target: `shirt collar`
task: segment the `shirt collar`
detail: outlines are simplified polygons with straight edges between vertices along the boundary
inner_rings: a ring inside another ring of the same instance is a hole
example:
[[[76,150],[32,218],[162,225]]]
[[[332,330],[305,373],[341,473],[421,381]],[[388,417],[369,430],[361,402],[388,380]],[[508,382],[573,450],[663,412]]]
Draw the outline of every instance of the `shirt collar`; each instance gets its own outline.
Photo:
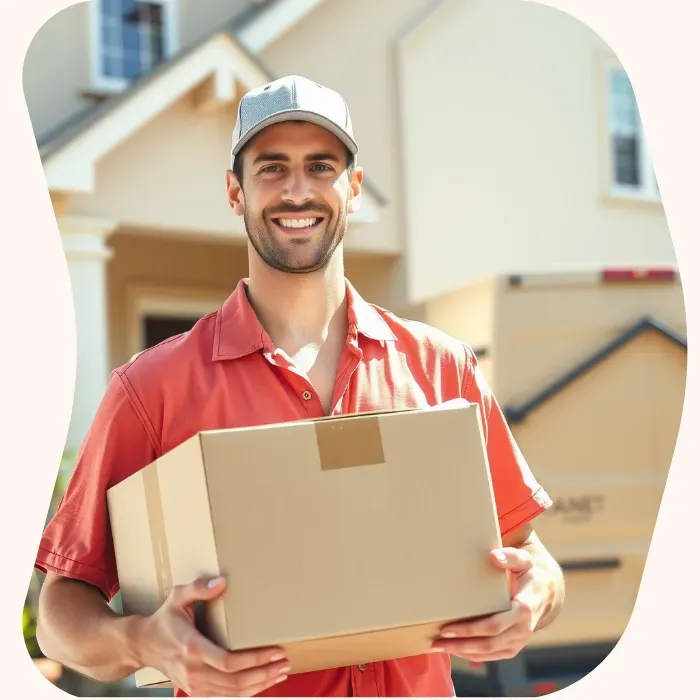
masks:
[[[262,349],[272,350],[272,343],[267,333],[262,326],[248,299],[246,290],[248,278],[240,280],[235,290],[217,312],[213,351],[213,361],[237,359]],[[365,301],[346,279],[346,292],[348,304],[348,330],[351,335],[360,334],[376,341],[396,341],[396,337],[378,311]]]

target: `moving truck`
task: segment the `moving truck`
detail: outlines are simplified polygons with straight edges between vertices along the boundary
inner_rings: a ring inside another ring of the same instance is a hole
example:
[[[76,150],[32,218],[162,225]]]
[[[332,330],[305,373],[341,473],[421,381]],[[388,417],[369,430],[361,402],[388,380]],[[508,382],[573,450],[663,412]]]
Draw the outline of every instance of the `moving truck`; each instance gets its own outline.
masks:
[[[555,502],[552,509],[538,519],[534,527],[563,567],[567,586],[566,602],[560,618],[547,629],[535,633],[530,645],[513,660],[474,666],[462,660],[453,659],[455,689],[458,696],[540,696],[572,684],[594,670],[618,643],[632,614],[677,437],[684,398],[687,352],[684,307],[680,282],[676,270],[609,270],[585,274],[516,276],[497,279],[465,291],[459,307],[470,310],[470,297],[476,307],[473,318],[489,319],[487,328],[461,326],[450,318],[449,308],[428,309],[428,319],[443,319],[442,327],[467,341],[472,333],[486,341],[477,353],[524,455]]]

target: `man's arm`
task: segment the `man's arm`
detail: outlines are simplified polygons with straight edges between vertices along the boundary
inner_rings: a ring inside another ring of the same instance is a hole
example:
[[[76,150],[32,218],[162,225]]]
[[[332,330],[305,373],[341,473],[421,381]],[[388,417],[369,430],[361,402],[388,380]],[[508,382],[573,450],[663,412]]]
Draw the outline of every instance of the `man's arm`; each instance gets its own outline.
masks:
[[[36,635],[38,643],[44,655],[81,674],[101,682],[117,682],[129,676],[141,667],[136,653],[136,632],[137,618],[129,616],[120,616],[110,607],[100,592],[95,588],[76,580],[62,577],[52,572],[48,572],[40,593]]]
[[[181,688],[191,696],[218,696],[227,697],[254,696],[285,680],[290,667],[281,648],[271,648],[231,652],[216,645],[199,632],[194,625],[194,605],[198,602],[212,601],[225,591],[225,580],[197,581],[187,586],[176,586],[158,611],[149,616],[120,616],[110,608],[98,590],[91,586],[50,573],[47,577],[40,596],[37,637],[42,652],[48,657],[84,675],[101,682],[118,682],[143,667],[153,667],[164,673],[177,688]]]

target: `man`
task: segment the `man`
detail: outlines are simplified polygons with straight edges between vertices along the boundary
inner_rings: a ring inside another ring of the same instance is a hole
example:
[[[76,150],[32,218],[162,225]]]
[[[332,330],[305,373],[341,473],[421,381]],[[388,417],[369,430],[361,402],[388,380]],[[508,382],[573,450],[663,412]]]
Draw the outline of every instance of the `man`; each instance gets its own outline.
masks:
[[[173,680],[178,696],[452,696],[450,654],[481,662],[512,657],[524,647],[535,629],[544,627],[557,615],[563,600],[562,572],[532,531],[531,520],[551,504],[514,442],[499,407],[467,346],[424,324],[407,321],[364,301],[344,277],[343,246],[348,216],[359,208],[363,177],[346,103],[339,94],[303,78],[290,76],[248,93],[240,103],[226,182],[230,206],[245,222],[249,243],[249,279],[241,281],[221,310],[200,320],[191,331],[141,353],[112,374],[107,392],[81,449],[73,477],[59,509],[44,534],[35,566],[48,574],[41,594],[37,636],[45,655],[97,680],[117,682],[145,666],[157,668]],[[152,616],[117,616],[107,604],[119,588],[104,492],[200,430],[259,424],[372,410],[430,406],[460,398],[480,404],[504,548],[491,554],[491,563],[511,572],[513,604],[509,612],[444,627],[429,655],[291,676],[281,648],[235,653],[219,648],[199,634],[193,624],[193,604],[221,596],[227,581],[198,581],[174,589],[162,607]]]

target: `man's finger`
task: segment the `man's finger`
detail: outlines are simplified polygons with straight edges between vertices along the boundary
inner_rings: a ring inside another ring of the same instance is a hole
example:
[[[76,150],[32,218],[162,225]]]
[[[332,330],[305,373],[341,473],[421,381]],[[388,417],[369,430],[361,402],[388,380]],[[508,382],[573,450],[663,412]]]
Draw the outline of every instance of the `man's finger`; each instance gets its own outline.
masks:
[[[240,673],[247,670],[268,665],[268,664],[287,661],[283,650],[279,648],[270,648],[238,652],[232,652],[222,648],[199,634],[196,639],[188,648],[186,653],[193,656],[212,668],[227,674]]]
[[[235,674],[236,680],[236,687],[240,690],[246,690],[263,686],[268,686],[286,679],[291,669],[288,661],[281,661],[264,666],[252,668]]]
[[[195,661],[223,673],[230,673],[234,661],[230,652],[211,641],[194,629],[184,643],[183,655],[190,662]]]
[[[501,634],[514,625],[519,621],[518,612],[514,607],[505,612],[476,619],[447,624],[440,631],[440,640],[447,639],[483,637],[492,637]]]
[[[287,661],[282,661],[239,673],[229,673],[210,668],[203,670],[198,685],[204,686],[217,695],[222,694],[227,697],[250,696],[260,691],[255,689],[265,689],[286,680],[289,670]]]
[[[509,648],[488,654],[467,654],[463,655],[459,654],[454,654],[474,663],[484,663],[505,660],[514,658],[522,650],[518,648]]]
[[[493,637],[464,638],[454,639],[441,639],[434,642],[431,648],[434,653],[446,653],[461,656],[472,656],[496,654],[514,645],[514,640],[511,635],[506,634]]]
[[[239,673],[253,669],[265,667],[269,664],[279,663],[282,665],[289,663],[282,648],[273,647],[266,648],[233,652],[227,652],[226,668],[221,669],[229,673]]]
[[[529,571],[532,567],[532,559],[530,555],[526,550],[514,548],[502,548],[494,550],[490,553],[490,560],[498,567],[518,573]]]
[[[222,577],[211,579],[199,579],[189,584],[173,587],[169,596],[169,601],[176,606],[183,608],[187,608],[200,601],[209,601],[217,598],[224,592],[226,585],[226,580]]]

